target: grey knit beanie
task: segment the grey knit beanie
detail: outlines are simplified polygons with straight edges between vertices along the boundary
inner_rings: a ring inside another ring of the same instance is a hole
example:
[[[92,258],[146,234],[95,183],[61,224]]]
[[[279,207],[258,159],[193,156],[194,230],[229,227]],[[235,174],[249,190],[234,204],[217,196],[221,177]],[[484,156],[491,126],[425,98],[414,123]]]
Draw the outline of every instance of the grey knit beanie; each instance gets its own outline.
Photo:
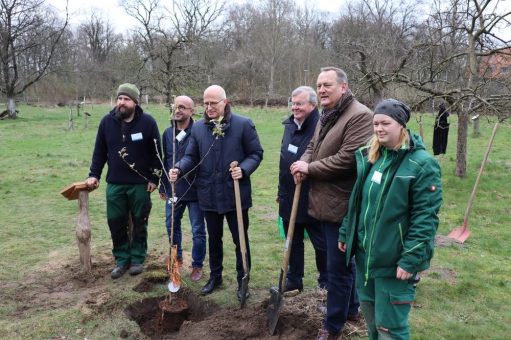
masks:
[[[138,104],[140,93],[139,89],[133,84],[129,83],[125,83],[121,85],[120,85],[117,91],[117,97],[120,95],[125,95],[131,98],[134,102]]]
[[[392,118],[398,122],[398,123],[404,127],[406,127],[406,123],[409,121],[411,112],[409,107],[403,103],[397,100],[393,99],[386,99],[377,104],[374,110],[374,114],[383,114],[388,116]]]

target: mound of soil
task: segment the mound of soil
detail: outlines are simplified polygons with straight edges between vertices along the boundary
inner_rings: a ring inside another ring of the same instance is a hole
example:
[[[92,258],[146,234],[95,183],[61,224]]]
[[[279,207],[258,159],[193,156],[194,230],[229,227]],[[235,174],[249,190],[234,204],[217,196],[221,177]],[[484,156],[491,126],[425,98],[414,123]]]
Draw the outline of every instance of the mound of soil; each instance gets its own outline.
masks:
[[[129,318],[136,321],[140,325],[141,332],[153,339],[198,339],[221,340],[256,339],[291,339],[295,340],[315,338],[324,316],[318,309],[318,303],[325,300],[325,292],[319,290],[301,294],[294,297],[286,297],[284,305],[279,316],[279,320],[274,336],[269,334],[267,322],[267,313],[268,301],[248,305],[242,309],[238,307],[225,309],[203,300],[188,289],[184,289],[172,296],[174,310],[170,311],[161,306],[168,306],[168,297],[164,296],[153,298],[146,298],[127,307],[125,311]],[[361,336],[365,335],[365,326],[362,322],[358,324],[348,323],[343,333],[345,336],[356,335]]]

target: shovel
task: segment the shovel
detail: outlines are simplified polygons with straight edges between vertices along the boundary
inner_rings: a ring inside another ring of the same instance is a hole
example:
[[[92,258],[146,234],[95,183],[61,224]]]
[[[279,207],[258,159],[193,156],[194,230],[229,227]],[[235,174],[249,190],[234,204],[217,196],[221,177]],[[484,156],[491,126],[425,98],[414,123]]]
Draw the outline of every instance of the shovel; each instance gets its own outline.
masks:
[[[240,195],[239,180],[234,179],[235,198],[236,208],[238,227],[239,240],[243,266],[244,274],[242,280],[240,289],[241,299],[240,298],[241,308],[245,306],[248,290],[249,275],[247,250],[245,238],[245,233],[242,212],[241,198]],[[233,161],[230,165],[231,169],[232,169],[238,166],[238,161]]]
[[[284,303],[284,296],[283,294],[286,277],[287,275],[292,242],[293,238],[297,212],[301,188],[301,182],[298,182],[295,187],[291,213],[287,236],[284,249],[284,257],[279,278],[279,286],[270,288],[270,300],[267,311],[268,320],[268,324],[270,335],[274,335],[279,316],[279,315]]]
[[[470,231],[468,229],[468,219],[471,212],[476,193],[481,177],[483,171],[489,155],[496,133],[499,122],[497,122],[494,127],[484,157],[483,161],[480,167],[478,175],[475,183],[465,212],[463,225],[456,228],[451,231],[448,235],[448,237],[462,244],[467,240],[470,235]]]

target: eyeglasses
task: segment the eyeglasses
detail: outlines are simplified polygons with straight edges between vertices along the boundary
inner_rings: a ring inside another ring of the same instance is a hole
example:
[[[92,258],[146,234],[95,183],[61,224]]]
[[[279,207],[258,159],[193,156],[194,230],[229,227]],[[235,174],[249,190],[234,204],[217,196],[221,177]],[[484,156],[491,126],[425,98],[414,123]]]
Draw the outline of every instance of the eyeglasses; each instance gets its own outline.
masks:
[[[213,107],[217,105],[218,104],[224,100],[222,99],[219,100],[215,102],[205,102],[203,103],[205,108],[209,107],[207,106]]]
[[[291,102],[291,106],[295,106],[300,107],[304,106],[306,103],[304,102]]]
[[[192,108],[186,107],[184,105],[181,105],[177,106],[178,111],[179,110],[183,110],[181,111],[190,109]]]

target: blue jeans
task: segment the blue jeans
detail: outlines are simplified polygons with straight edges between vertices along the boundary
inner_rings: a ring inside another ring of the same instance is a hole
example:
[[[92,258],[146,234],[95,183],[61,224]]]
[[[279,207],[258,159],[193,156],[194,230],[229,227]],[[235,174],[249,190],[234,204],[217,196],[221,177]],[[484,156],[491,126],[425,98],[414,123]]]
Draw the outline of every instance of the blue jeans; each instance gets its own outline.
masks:
[[[340,223],[321,222],[322,229],[325,236],[327,253],[328,286],[327,299],[327,312],[324,324],[324,328],[333,333],[337,333],[341,331],[347,319],[348,314],[353,315],[358,313],[360,305],[356,291],[355,280],[355,265],[353,257],[349,266],[346,266],[346,253],[341,252],[338,248],[339,227]]]
[[[287,274],[287,283],[294,288],[303,288],[304,266],[304,230],[308,230],[307,231],[315,252],[315,257],[316,267],[319,273],[317,281],[319,286],[326,288],[328,279],[327,264],[327,257],[325,241],[320,222],[316,221],[311,223],[295,223],[295,228],[291,247],[291,251],[289,263],[289,270]],[[289,221],[283,220],[283,224],[286,236],[288,231]]]
[[[192,268],[202,268],[206,253],[206,231],[204,219],[204,213],[199,206],[198,201],[181,201],[176,205],[174,213],[174,225],[173,244],[177,244],[177,256],[182,259],[182,247],[181,245],[182,239],[181,220],[183,216],[185,208],[188,207],[188,211],[192,232]],[[171,215],[172,213],[170,204],[166,203],[166,226],[169,239],[171,234]]]

